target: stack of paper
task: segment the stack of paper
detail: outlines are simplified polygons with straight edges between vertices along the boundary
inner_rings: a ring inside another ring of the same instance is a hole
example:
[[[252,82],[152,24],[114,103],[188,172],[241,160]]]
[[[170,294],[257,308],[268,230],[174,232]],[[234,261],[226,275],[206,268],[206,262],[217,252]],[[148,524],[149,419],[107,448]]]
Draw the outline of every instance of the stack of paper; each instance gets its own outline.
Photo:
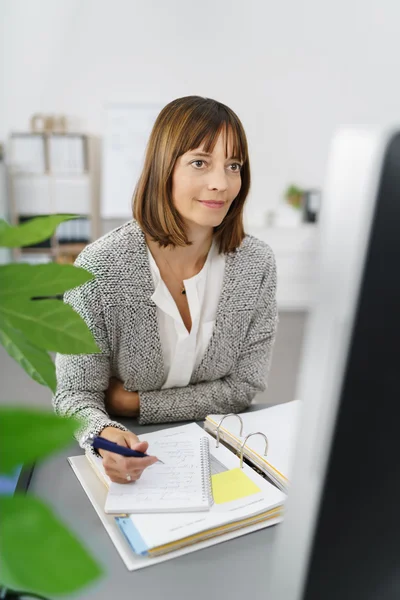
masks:
[[[112,483],[103,477],[99,468],[87,470],[88,459],[83,457],[74,457],[69,459],[76,474],[97,511],[108,532],[129,569],[134,569],[188,552],[277,523],[281,520],[281,511],[286,496],[247,464],[240,470],[238,459],[232,452],[223,446],[215,448],[215,441],[207,434],[209,442],[210,465],[213,502],[208,511],[145,514],[136,512],[111,518],[104,510],[107,494],[103,484],[101,494],[96,484],[100,479],[111,489]],[[165,442],[165,436],[173,436],[176,442],[191,439],[193,444],[205,437],[204,430],[195,423],[148,434],[140,437],[149,442],[149,454],[156,454],[152,451]],[[99,476],[93,481],[94,472]],[[164,456],[158,452],[159,459]],[[170,460],[164,455],[166,463]]]
[[[246,526],[261,523],[267,525],[269,519],[280,516],[285,495],[245,464],[243,469],[239,468],[237,457],[221,445],[217,450],[211,441],[211,452],[213,457],[211,461],[212,483],[214,502],[209,512],[171,515],[156,514],[150,515],[140,514],[132,514],[126,517],[117,518],[118,525],[136,554],[151,556],[158,556],[225,533],[241,529]],[[184,436],[190,431],[193,439],[202,435],[202,429],[196,424],[170,429]]]

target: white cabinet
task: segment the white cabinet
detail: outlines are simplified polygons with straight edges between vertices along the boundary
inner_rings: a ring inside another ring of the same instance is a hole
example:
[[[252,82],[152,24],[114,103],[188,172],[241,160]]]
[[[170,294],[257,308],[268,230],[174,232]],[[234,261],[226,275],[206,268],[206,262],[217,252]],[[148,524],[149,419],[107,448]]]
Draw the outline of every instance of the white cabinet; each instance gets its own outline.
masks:
[[[317,283],[318,231],[318,224],[304,224],[297,227],[267,227],[261,228],[247,227],[247,233],[251,234],[269,244],[274,252],[276,258],[278,279],[277,292],[278,310],[285,311],[311,310]]]
[[[28,253],[33,256],[37,255],[37,261],[42,260],[42,255],[47,254],[49,259],[54,259],[60,262],[73,262],[75,258],[88,242],[99,237],[99,205],[93,189],[93,171],[91,166],[90,153],[91,142],[88,136],[83,134],[23,133],[16,133],[11,135],[9,148],[8,171],[11,222],[15,225],[36,216],[55,214],[68,214],[79,215],[80,219],[59,225],[55,235],[47,243],[37,245],[31,248],[15,249],[13,253],[15,259],[20,259]]]
[[[48,175],[30,174],[19,174],[14,176],[11,182],[12,188],[12,196],[14,200],[15,211],[19,215],[29,216],[32,215],[47,215],[53,213],[52,206],[50,181]]]
[[[69,178],[58,176],[53,176],[51,183],[53,190],[54,204],[55,202],[54,212],[62,214],[67,213],[77,214],[91,216],[92,207],[91,190],[91,183],[89,174],[84,175],[70,176]]]
[[[25,216],[46,215],[55,213],[66,214],[68,213],[91,216],[91,182],[88,174],[66,177],[49,174],[38,175],[34,174],[15,174],[12,179],[14,206],[17,214]]]

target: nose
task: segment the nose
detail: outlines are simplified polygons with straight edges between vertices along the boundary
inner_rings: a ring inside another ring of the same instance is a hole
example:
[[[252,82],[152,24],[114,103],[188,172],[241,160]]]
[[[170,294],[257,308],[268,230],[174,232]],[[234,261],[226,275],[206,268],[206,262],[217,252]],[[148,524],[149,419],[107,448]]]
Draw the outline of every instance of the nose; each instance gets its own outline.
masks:
[[[215,191],[222,192],[227,190],[228,185],[227,180],[227,176],[224,168],[222,169],[213,169],[210,174],[208,185],[208,189],[211,191]]]

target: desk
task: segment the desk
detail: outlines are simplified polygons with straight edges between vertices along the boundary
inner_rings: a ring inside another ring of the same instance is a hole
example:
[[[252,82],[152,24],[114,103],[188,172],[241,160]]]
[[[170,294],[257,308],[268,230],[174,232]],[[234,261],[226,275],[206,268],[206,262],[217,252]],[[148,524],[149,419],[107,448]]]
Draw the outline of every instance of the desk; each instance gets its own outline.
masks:
[[[76,532],[107,571],[103,579],[86,590],[82,590],[73,596],[62,596],[66,600],[70,598],[100,600],[128,600],[139,597],[143,600],[171,599],[176,600],[213,600],[219,598],[228,598],[232,600],[258,599],[264,596],[265,587],[269,577],[269,559],[278,528],[274,526],[153,566],[132,573],[127,570],[85,493],[67,461],[67,457],[82,454],[82,450],[77,443],[37,466],[32,476],[29,491],[47,502],[72,530]],[[138,435],[164,428],[176,426],[182,423],[140,426],[131,420],[118,419]],[[256,405],[253,410],[264,408]]]

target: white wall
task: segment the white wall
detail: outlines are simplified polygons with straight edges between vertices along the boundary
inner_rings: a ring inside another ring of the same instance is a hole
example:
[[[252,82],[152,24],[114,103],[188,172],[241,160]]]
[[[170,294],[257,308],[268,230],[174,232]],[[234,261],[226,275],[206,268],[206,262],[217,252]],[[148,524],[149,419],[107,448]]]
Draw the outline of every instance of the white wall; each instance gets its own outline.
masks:
[[[94,134],[103,134],[104,104],[111,102],[160,101],[165,103],[182,95],[197,94],[213,97],[231,106],[241,117],[249,137],[253,174],[253,184],[248,213],[249,223],[260,223],[267,208],[275,207],[288,183],[294,182],[307,186],[322,185],[330,138],[335,128],[344,123],[400,123],[399,31],[400,3],[396,0],[357,0],[311,0],[299,2],[284,0],[205,0],[191,2],[181,0],[0,0],[3,47],[0,80],[4,91],[0,96],[0,139],[4,139],[11,130],[25,130],[33,112],[66,113],[76,118],[82,128]]]

